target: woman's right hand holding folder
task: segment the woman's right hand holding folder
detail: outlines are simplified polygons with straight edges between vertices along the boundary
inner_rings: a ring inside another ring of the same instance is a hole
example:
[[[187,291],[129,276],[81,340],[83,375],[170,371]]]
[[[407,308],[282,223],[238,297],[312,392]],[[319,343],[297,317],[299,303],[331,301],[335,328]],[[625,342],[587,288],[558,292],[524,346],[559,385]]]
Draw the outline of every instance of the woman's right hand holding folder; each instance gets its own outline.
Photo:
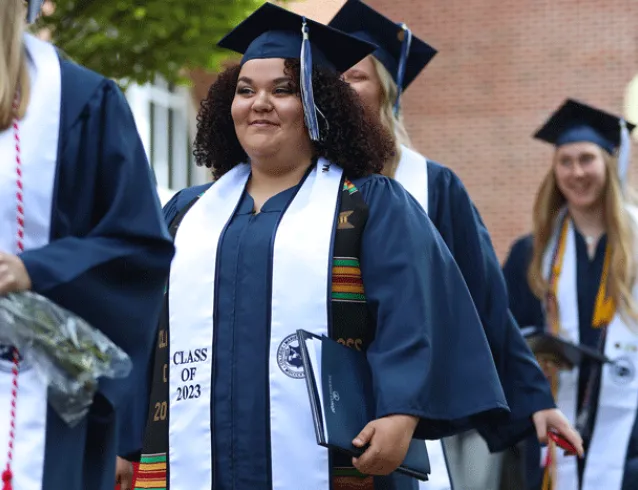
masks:
[[[374,475],[381,476],[388,475],[397,469],[404,461],[418,423],[418,418],[413,416],[396,414],[377,419],[369,422],[353,441],[353,445],[358,448],[366,448],[364,453],[359,457],[352,460],[353,464],[357,470],[366,475]]]

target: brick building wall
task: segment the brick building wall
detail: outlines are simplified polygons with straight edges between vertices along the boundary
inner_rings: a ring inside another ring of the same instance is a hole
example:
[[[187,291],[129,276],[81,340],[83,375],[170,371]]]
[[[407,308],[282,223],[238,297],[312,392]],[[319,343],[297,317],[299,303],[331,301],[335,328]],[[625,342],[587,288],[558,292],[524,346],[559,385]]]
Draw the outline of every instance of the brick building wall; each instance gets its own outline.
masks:
[[[636,109],[626,107],[629,100],[638,101],[638,97],[627,97],[627,88],[638,71],[638,0],[366,0],[370,5],[394,19],[405,21],[415,33],[438,49],[439,53],[402,99],[408,128],[416,148],[430,158],[449,166],[462,178],[489,228],[499,257],[504,259],[512,241],[530,228],[532,203],[537,188],[550,163],[552,149],[529,136],[566,97],[574,97],[617,113],[636,114]],[[289,8],[320,21],[328,21],[345,0],[303,0],[290,3]],[[634,145],[634,164],[638,164],[638,145]],[[631,177],[638,176],[635,165]]]
[[[431,64],[405,95],[404,104],[409,131],[418,150],[454,169],[464,181],[486,222],[500,257],[504,258],[512,241],[519,235],[528,231],[531,223],[531,211],[536,189],[550,164],[551,148],[529,137],[549,114],[568,95],[617,113],[627,112],[625,105],[627,85],[638,72],[638,2],[634,0],[426,0],[369,0],[369,4],[397,20],[403,19],[419,35],[440,51]]]

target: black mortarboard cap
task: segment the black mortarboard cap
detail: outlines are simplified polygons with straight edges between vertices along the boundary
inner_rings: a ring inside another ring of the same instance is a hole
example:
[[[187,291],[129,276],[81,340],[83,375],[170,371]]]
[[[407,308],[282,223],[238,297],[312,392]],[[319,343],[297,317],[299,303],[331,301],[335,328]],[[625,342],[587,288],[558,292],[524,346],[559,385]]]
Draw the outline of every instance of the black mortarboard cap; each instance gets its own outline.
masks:
[[[218,42],[219,46],[243,54],[242,64],[251,59],[276,58],[286,58],[299,59],[303,40],[302,29],[304,21],[306,21],[314,65],[330,68],[342,73],[373,52],[376,46],[340,31],[304,17],[271,3],[265,3]]]
[[[567,99],[563,104],[533,136],[556,146],[578,142],[590,142],[596,144],[611,154],[621,145],[621,118],[573,99]],[[625,123],[630,133],[636,126],[632,124]]]
[[[397,24],[361,1],[357,0],[348,0],[331,21],[328,25],[348,33],[377,45],[378,47],[373,54],[383,65],[391,75],[401,91],[406,89],[438,52],[435,49],[411,33],[405,24]],[[409,46],[405,46],[406,36],[411,37]],[[400,66],[403,60],[404,74],[400,73]]]
[[[585,346],[576,344],[545,331],[541,328],[531,326],[523,328],[522,332],[531,350],[536,356],[543,355],[555,357],[557,361],[569,368],[578,367],[585,360],[596,362],[601,364],[611,362],[611,360],[595,349]]]

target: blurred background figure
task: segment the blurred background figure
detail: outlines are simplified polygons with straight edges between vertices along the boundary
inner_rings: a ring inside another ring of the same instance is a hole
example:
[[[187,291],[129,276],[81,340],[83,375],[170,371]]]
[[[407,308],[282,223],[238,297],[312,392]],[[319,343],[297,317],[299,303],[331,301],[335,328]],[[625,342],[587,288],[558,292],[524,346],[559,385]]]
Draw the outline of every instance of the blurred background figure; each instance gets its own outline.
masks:
[[[638,488],[638,426],[635,421],[638,410],[638,308],[635,283],[638,272],[638,214],[632,189],[627,179],[631,130],[635,127],[617,116],[570,99],[561,106],[534,136],[555,147],[551,165],[538,191],[534,209],[533,232],[515,242],[504,267],[510,295],[511,309],[521,325],[539,327],[568,340],[601,352],[614,362],[603,365],[586,360],[572,370],[566,370],[548,360],[541,363],[551,383],[558,405],[580,430],[585,442],[586,456],[583,460],[566,457],[552,445],[542,450],[534,440],[527,445],[526,485],[530,490],[556,490],[585,489],[630,490]]]

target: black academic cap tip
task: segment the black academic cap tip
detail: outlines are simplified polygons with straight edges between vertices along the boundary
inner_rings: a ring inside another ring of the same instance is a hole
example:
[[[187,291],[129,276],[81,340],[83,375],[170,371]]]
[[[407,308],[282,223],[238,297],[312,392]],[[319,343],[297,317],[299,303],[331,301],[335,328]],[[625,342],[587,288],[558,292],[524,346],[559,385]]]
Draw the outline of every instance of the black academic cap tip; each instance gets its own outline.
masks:
[[[544,355],[553,357],[568,368],[577,367],[585,360],[587,360],[601,364],[612,362],[605,355],[590,347],[576,344],[546,331],[544,329],[531,326],[522,329],[522,333],[535,356],[540,356]]]

